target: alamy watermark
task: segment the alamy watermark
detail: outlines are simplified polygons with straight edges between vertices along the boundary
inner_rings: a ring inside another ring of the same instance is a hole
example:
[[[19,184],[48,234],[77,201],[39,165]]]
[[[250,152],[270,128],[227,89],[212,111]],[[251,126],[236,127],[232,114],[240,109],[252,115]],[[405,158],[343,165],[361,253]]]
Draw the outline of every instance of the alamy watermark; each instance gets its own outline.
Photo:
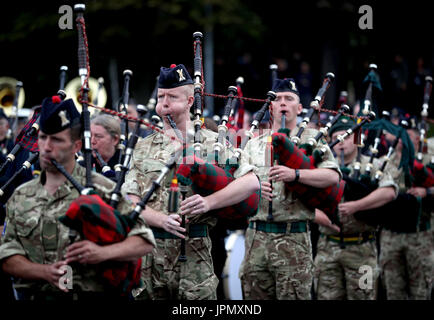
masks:
[[[372,290],[373,288],[373,271],[371,266],[367,265],[362,265],[361,267],[360,265],[358,272],[362,274],[362,275],[359,279],[359,288],[363,290]]]
[[[63,290],[66,289],[70,290],[73,289],[73,272],[72,268],[68,265],[64,265],[60,267],[61,272],[62,271],[66,273],[61,277],[59,279],[58,284],[59,288]]]
[[[73,28],[73,8],[69,5],[63,5],[59,7],[58,13],[61,14],[61,15],[58,21],[58,25],[61,30],[67,30],[65,29],[72,30]]]
[[[359,28],[363,30],[369,29],[372,30],[373,28],[373,10],[371,6],[367,5],[363,5],[359,7],[358,13],[363,15],[359,18],[358,24]]]

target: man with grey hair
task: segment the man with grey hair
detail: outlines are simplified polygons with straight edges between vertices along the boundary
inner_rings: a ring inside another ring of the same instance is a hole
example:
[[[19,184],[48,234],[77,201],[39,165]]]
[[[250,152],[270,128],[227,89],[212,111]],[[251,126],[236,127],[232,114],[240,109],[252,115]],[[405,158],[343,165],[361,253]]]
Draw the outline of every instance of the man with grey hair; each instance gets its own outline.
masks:
[[[119,119],[108,114],[101,113],[94,115],[91,119],[91,144],[93,152],[92,164],[96,172],[101,173],[105,176],[115,181],[115,167],[119,162],[119,155],[120,151],[119,147],[121,131]]]

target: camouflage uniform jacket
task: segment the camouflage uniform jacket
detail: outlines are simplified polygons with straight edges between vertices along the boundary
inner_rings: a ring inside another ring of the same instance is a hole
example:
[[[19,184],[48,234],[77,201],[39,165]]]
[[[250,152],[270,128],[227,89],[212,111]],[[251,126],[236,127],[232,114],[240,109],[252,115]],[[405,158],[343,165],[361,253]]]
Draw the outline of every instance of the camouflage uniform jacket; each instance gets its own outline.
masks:
[[[293,194],[285,190],[284,182],[273,182],[273,212],[274,222],[288,222],[314,220],[314,211],[311,210],[298,200],[293,197]],[[261,135],[250,140],[245,147],[244,151],[250,155],[250,158],[246,158],[245,161],[250,160],[250,164],[257,166],[257,174],[261,181],[269,181],[269,171],[270,167],[267,163],[266,148],[267,142],[267,138],[270,134],[269,129],[268,131]],[[332,153],[323,139],[318,145],[325,145],[327,150],[323,161],[318,164],[317,168],[328,168],[336,170],[341,176],[341,173]],[[262,198],[260,202],[258,213],[249,220],[251,221],[267,221],[268,211],[268,201]],[[301,141],[299,145],[306,143],[309,138],[314,137],[318,132],[316,129],[306,128],[301,137]],[[299,130],[296,128],[290,133],[293,134]]]
[[[375,227],[370,226],[367,224],[356,219],[352,214],[348,216],[339,216],[340,221],[342,226],[341,229],[344,234],[351,234],[364,232],[375,231]],[[393,187],[395,190],[395,195],[397,195],[398,190],[398,186],[394,181],[391,174],[394,170],[397,170],[394,164],[389,161],[379,183],[378,188],[385,187]],[[384,159],[374,159],[373,166],[371,170],[371,177],[373,178],[377,170],[380,169]],[[371,158],[363,155],[362,154],[360,164],[361,162],[361,169],[360,174],[364,174],[366,166]],[[320,226],[320,232],[329,235],[337,235],[338,233],[326,227]],[[351,170],[349,174],[351,177],[354,171],[354,166],[356,159],[355,159],[346,167]],[[345,201],[344,196],[341,201],[343,202]]]
[[[50,264],[64,259],[67,246],[70,245],[69,228],[59,222],[58,218],[64,215],[68,209],[72,201],[78,197],[79,193],[67,179],[51,196],[43,186],[45,177],[45,171],[40,176],[18,187],[7,204],[7,215],[4,229],[0,244],[0,261],[14,255],[23,255],[32,262],[42,264]],[[78,287],[82,290],[100,292],[104,289],[96,273],[96,268],[91,265],[83,265],[75,263],[71,265],[73,273],[73,287]],[[115,186],[114,182],[99,174],[93,172],[92,177],[96,192],[107,202],[110,200],[110,195]],[[151,231],[141,217],[127,236],[139,236],[155,246],[155,240]],[[29,288],[36,291],[46,291],[59,290],[46,282],[18,279],[15,283],[15,288]],[[85,169],[76,163],[72,175],[80,184],[85,185]],[[123,214],[131,213],[133,207],[133,203],[122,198],[117,209]],[[81,240],[77,238],[75,242]]]

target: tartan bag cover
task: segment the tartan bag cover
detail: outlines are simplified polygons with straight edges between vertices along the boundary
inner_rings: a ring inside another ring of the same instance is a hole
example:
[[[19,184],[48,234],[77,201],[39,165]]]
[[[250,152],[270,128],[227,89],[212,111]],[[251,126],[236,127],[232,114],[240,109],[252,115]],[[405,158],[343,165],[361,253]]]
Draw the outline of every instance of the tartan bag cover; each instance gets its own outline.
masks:
[[[80,233],[81,237],[100,245],[106,245],[122,241],[126,238],[134,223],[128,216],[122,215],[107,204],[95,193],[90,195],[81,195],[71,203],[65,215],[59,218],[62,223]],[[104,262],[99,265],[102,270],[102,277],[110,287],[120,291],[124,295],[140,284],[140,276],[141,258],[134,262],[108,261]]]
[[[332,218],[343,195],[345,186],[345,181],[342,180],[335,185],[325,188],[317,188],[298,183],[288,182],[290,183],[285,183],[286,188],[295,194],[296,196],[303,204],[312,209],[318,208]],[[306,156],[304,152],[296,146],[294,144],[284,133],[277,132],[272,134],[272,141],[274,149],[274,158],[279,164],[295,169],[312,169],[316,168],[314,165],[315,161],[313,156]]]
[[[36,121],[40,113],[41,109],[42,108],[38,108],[34,110],[34,112],[32,118],[27,122],[18,135],[15,141],[15,145],[17,143],[30,152],[39,152],[38,143],[38,136],[37,134],[32,136],[28,135],[27,134],[30,129],[32,126]]]
[[[418,161],[414,159],[413,171],[414,185],[417,186],[421,187],[428,188],[434,185],[434,174],[430,165],[424,165]]]
[[[193,155],[189,155],[183,158],[182,164],[180,164],[176,173],[179,182],[185,185],[191,185],[194,192],[203,196],[207,196],[217,191],[222,189],[235,179],[230,169],[235,169],[232,167],[227,166],[225,170],[213,164],[207,162]],[[260,191],[258,190],[240,203],[228,207],[215,210],[214,211],[217,216],[227,219],[235,219],[252,216],[256,214],[258,208],[260,197]]]

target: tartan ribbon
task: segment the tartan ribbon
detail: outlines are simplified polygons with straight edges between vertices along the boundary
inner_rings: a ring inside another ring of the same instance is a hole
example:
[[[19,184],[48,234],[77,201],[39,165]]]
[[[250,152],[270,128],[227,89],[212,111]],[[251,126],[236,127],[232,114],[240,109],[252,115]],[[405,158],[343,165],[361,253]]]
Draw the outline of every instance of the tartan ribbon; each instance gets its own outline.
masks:
[[[223,169],[213,164],[207,162],[193,155],[187,155],[183,160],[176,173],[179,182],[185,185],[191,185],[194,192],[203,196],[207,196],[217,191],[222,189],[235,179],[233,176],[236,166],[227,166]],[[213,211],[218,217],[228,219],[235,219],[252,216],[256,214],[258,208],[260,196],[260,192],[257,191],[244,200],[237,204],[224,208],[218,209]]]
[[[59,218],[60,222],[80,233],[82,238],[93,242],[99,245],[107,245],[123,241],[126,238],[134,223],[129,217],[121,214],[107,204],[95,193],[90,195],[81,195],[71,203],[65,215]],[[97,266],[101,268],[102,277],[109,286],[118,290],[125,295],[140,284],[140,276],[141,258],[134,262],[108,261],[102,263]]]
[[[36,109],[35,108],[32,118],[27,122],[18,135],[15,140],[15,144],[17,144],[21,145],[24,149],[34,153],[39,152],[38,143],[38,138],[37,134],[31,136],[27,134],[32,127],[33,125],[36,121],[41,111],[40,107]]]
[[[290,191],[305,205],[311,209],[319,208],[329,216],[333,216],[336,212],[337,207],[344,193],[345,181],[342,180],[336,184],[325,188],[317,188],[299,183],[292,183],[294,182],[285,183],[286,188]],[[315,160],[313,156],[308,156],[300,149],[283,133],[272,133],[272,141],[274,148],[274,157],[280,165],[283,165],[295,169],[312,169],[316,168],[315,164]]]

